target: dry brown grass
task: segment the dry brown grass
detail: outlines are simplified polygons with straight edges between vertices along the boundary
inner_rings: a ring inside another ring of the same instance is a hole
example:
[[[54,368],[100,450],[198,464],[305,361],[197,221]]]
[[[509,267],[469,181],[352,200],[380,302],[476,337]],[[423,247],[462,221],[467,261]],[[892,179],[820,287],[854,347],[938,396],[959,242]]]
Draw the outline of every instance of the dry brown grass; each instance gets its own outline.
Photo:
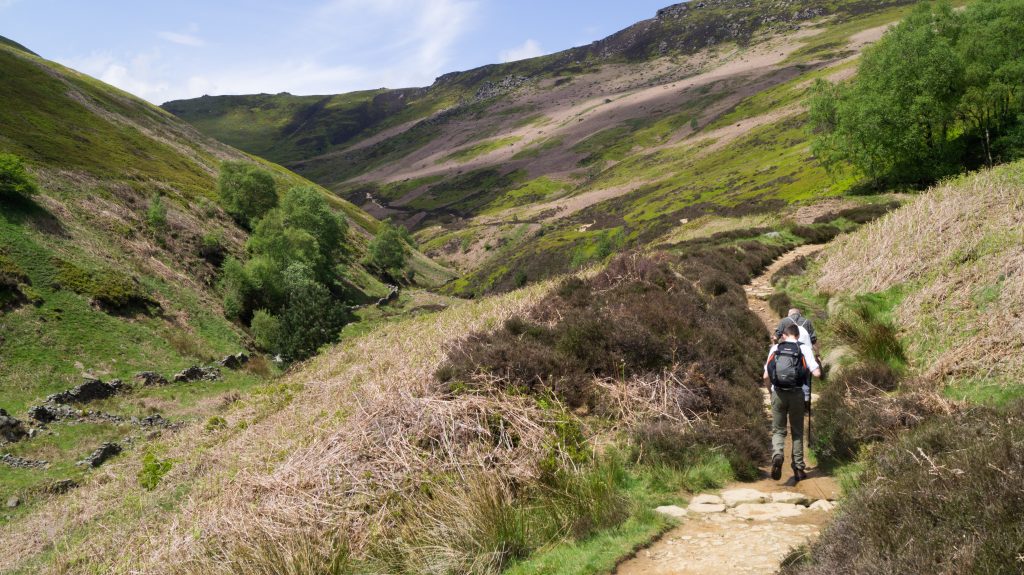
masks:
[[[139,460],[131,453],[99,471],[87,485],[0,530],[6,551],[0,559],[0,572],[22,567],[32,572],[71,573],[233,573],[240,567],[225,557],[257,557],[265,549],[302,562],[330,556],[338,533],[356,534],[347,544],[360,551],[365,539],[400,503],[398,495],[431,474],[469,474],[487,467],[509,478],[526,477],[536,472],[531,460],[546,442],[535,403],[524,398],[464,396],[449,400],[435,394],[433,374],[442,360],[444,344],[473,331],[488,329],[532,306],[551,286],[543,284],[500,297],[461,304],[438,314],[393,324],[346,344],[306,365],[275,389],[248,399],[226,414],[228,430],[212,435],[196,425],[157,446],[178,463],[153,492],[146,492],[135,482]],[[487,421],[491,413],[501,413],[508,436],[516,435],[518,448],[494,435]],[[54,559],[47,565],[28,566],[54,541]],[[84,540],[75,539],[73,532],[85,528],[91,534]],[[311,540],[321,547],[310,550]]]
[[[921,362],[929,379],[971,375],[1016,377],[1024,373],[1024,319],[1019,315],[1024,303],[1024,166],[1019,162],[941,184],[894,213],[841,240],[829,250],[818,285],[825,292],[840,294],[876,292],[903,285],[907,287],[907,295],[896,311],[900,327],[911,335],[911,353]]]

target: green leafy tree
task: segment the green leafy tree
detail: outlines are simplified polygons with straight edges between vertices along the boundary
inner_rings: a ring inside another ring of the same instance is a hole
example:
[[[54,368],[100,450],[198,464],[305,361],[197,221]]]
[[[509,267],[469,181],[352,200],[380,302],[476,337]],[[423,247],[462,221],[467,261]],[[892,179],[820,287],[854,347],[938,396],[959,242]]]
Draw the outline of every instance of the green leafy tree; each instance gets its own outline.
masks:
[[[286,193],[280,206],[281,222],[285,227],[304,231],[316,240],[319,253],[319,261],[313,262],[317,278],[323,282],[329,282],[333,265],[349,254],[346,243],[348,227],[346,219],[331,208],[323,194],[310,187],[295,187]]]
[[[258,345],[291,360],[303,359],[312,355],[323,345],[333,342],[349,317],[348,306],[334,299],[327,288],[315,280],[313,270],[302,264],[292,264],[283,272],[287,302],[276,315],[261,309],[253,317],[252,329]]]
[[[814,154],[833,170],[847,166],[879,183],[927,184],[943,176],[982,165],[1011,159],[1024,153],[1024,103],[1020,93],[1024,85],[1024,0],[993,0],[969,4],[962,12],[954,11],[948,3],[921,3],[908,18],[888,32],[876,45],[866,51],[855,79],[835,86],[819,80],[810,99],[810,121],[818,134],[813,145]]]
[[[218,188],[221,203],[225,210],[243,225],[250,226],[276,206],[278,201],[275,184],[272,175],[268,172],[248,163],[233,161],[225,161],[221,166]]]
[[[22,160],[19,156],[8,153],[0,153],[0,199],[7,197],[30,196],[38,193],[38,188],[33,177],[26,170]]]
[[[367,264],[380,272],[389,276],[396,281],[402,279],[406,273],[406,266],[409,249],[405,239],[408,235],[407,231],[387,222],[383,222],[377,235],[368,244]]]
[[[314,235],[303,229],[287,225],[282,210],[273,210],[258,222],[253,233],[246,244],[247,251],[252,254],[263,256],[274,262],[283,270],[291,263],[298,262],[316,268],[324,264],[319,241]]]

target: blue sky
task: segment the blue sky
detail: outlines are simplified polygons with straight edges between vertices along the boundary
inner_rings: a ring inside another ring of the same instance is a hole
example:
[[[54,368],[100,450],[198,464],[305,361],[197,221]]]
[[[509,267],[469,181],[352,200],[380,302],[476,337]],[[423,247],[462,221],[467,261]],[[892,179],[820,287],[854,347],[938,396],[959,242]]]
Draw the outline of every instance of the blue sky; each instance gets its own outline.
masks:
[[[0,0],[0,34],[23,44],[43,56],[89,74],[156,103],[204,95],[287,91],[296,94],[327,94],[382,87],[427,86],[441,73],[549,53],[598,40],[635,22],[650,17],[674,0],[329,0],[251,1]]]

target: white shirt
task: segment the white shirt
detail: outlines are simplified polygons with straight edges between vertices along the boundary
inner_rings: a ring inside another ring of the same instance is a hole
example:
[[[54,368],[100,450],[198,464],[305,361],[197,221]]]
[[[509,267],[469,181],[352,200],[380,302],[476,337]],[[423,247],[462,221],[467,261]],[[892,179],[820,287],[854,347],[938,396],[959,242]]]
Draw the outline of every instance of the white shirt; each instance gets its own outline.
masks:
[[[798,325],[799,333],[798,341],[802,346],[806,346],[810,349],[812,348],[812,344],[809,332],[802,326]]]
[[[809,340],[808,335],[806,345],[801,339],[800,344],[800,349],[805,360],[808,370],[812,372],[820,368],[819,364],[814,356],[813,350]],[[763,377],[768,378],[768,361],[778,348],[778,343],[771,346],[767,359],[764,365],[764,372]],[[806,384],[802,386],[806,401],[810,399],[810,386]],[[804,328],[800,327],[801,333],[801,338],[808,333]],[[771,390],[774,391],[774,386],[771,386]]]

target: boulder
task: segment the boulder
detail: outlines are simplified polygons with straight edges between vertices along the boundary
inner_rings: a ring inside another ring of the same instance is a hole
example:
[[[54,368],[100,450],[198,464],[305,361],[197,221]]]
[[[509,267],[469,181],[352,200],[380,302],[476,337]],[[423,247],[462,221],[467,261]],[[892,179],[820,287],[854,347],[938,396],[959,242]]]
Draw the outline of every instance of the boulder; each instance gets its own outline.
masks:
[[[807,496],[803,494],[795,492],[780,492],[771,494],[771,501],[775,503],[786,503],[806,506],[811,503],[811,499]]]
[[[784,503],[768,503],[756,504],[746,503],[737,506],[733,511],[736,516],[743,519],[758,520],[769,520],[782,518],[799,516],[805,508],[794,504]]]
[[[6,503],[6,507],[10,509],[11,508],[15,508],[19,506],[21,502],[19,497],[15,496],[11,496],[13,497],[8,498]]]
[[[722,491],[721,498],[727,507],[734,508],[742,504],[748,503],[757,504],[766,502],[771,500],[771,495],[754,489],[740,488],[742,489],[733,489]]]
[[[686,517],[688,513],[686,509],[673,505],[668,506],[661,506],[656,508],[655,512],[679,519]]]
[[[28,436],[28,432],[25,428],[21,421],[11,416],[4,410],[0,408],[0,442],[8,442],[13,443],[21,440]]]
[[[191,382],[204,380],[207,381],[214,381],[220,378],[220,370],[216,367],[192,366],[174,375],[173,380],[176,383]]]
[[[229,355],[216,363],[222,367],[232,369],[239,369],[249,361],[249,357],[246,353],[241,353]]]
[[[702,494],[695,496],[690,500],[690,504],[720,504],[724,503],[721,497],[711,494]]]
[[[135,374],[135,380],[144,386],[160,386],[167,385],[169,382],[166,377],[158,373],[150,371],[145,371]]]
[[[51,395],[47,397],[47,403],[61,404],[78,403],[82,403],[100,399],[104,399],[112,396],[119,392],[124,386],[120,380],[113,380],[109,383],[105,383],[99,379],[93,378],[85,378],[82,384],[66,391]]]
[[[122,448],[119,444],[109,442],[103,444],[98,448],[88,457],[77,464],[80,465],[96,468],[100,466],[112,457],[121,453]]]

